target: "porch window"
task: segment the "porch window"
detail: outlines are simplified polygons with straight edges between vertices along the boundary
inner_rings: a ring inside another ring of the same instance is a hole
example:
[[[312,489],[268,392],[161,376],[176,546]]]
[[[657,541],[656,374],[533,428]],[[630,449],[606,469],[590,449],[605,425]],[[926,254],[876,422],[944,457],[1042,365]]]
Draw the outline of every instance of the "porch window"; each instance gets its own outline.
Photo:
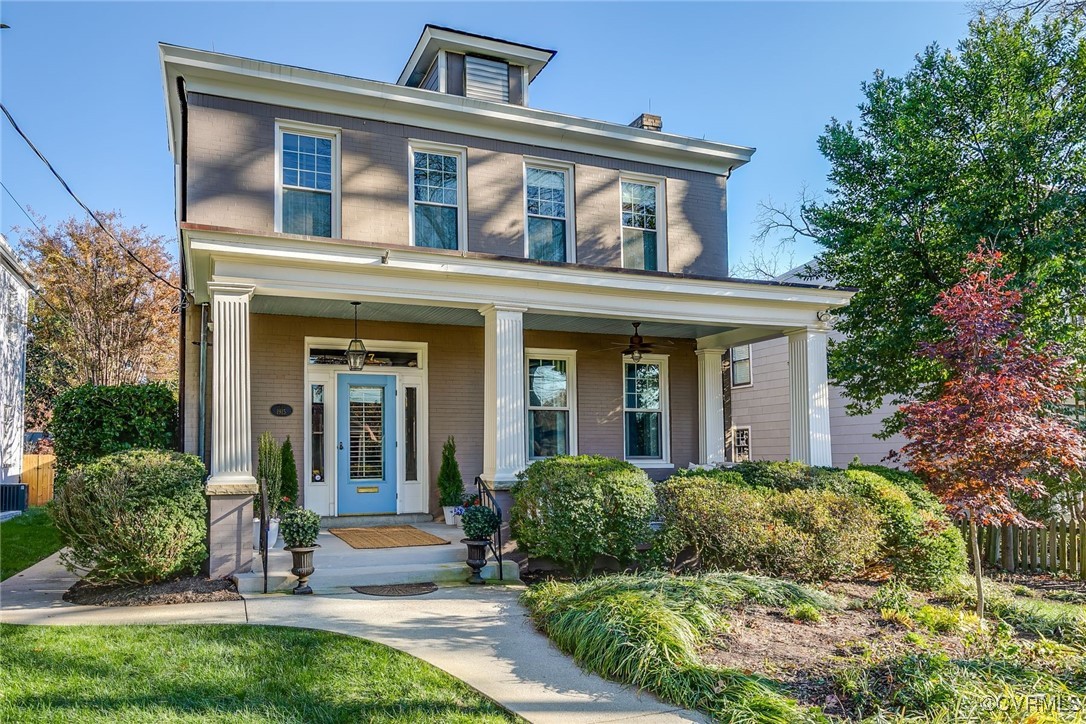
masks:
[[[321,130],[281,125],[278,129],[278,172],[276,200],[277,206],[276,230],[286,233],[325,237],[338,236],[338,133],[335,129]]]
[[[556,262],[572,261],[572,237],[570,224],[572,196],[569,191],[572,168],[553,166],[547,165],[525,165],[526,229],[528,258]]]
[[[625,362],[624,393],[625,456],[630,461],[664,461],[667,456],[667,399],[666,358],[650,359],[647,354],[640,362]]]
[[[311,384],[311,442],[312,460],[311,481],[316,482],[323,482],[325,478],[324,449],[324,384]]]
[[[570,351],[527,350],[526,355],[527,365],[526,384],[527,388],[528,444],[528,457],[534,459],[552,457],[558,455],[572,454],[575,440],[574,430],[575,422],[573,413],[575,396],[574,376],[575,353]]]
[[[748,425],[747,427],[737,427],[733,429],[733,437],[734,441],[733,446],[734,451],[733,458],[733,462],[742,462],[751,460],[751,429]]]
[[[663,188],[662,181],[647,181],[622,179],[621,185],[622,260],[624,268],[647,270],[659,270],[666,267],[661,251],[664,247],[662,207]]]
[[[743,345],[731,348],[730,360],[731,378],[731,387],[737,387],[748,386],[752,384],[752,368],[751,345]]]
[[[411,482],[418,481],[418,387],[407,385],[404,389],[404,414],[405,458],[405,480]]]
[[[413,244],[422,247],[453,250],[460,249],[463,232],[464,181],[462,177],[465,157],[463,149],[432,146],[428,144],[411,144],[412,170],[412,206]]]

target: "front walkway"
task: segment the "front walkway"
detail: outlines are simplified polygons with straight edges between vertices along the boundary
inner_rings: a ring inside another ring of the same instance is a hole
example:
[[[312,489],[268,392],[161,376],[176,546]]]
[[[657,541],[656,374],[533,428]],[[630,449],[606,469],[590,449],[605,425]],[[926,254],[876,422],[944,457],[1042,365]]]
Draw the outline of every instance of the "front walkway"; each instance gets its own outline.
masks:
[[[60,596],[76,579],[59,565],[57,554],[0,584],[0,618],[4,623],[46,625],[208,623],[244,623],[294,626],[326,630],[377,641],[421,658],[462,680],[531,722],[613,722],[626,721],[671,723],[705,720],[696,714],[680,710],[593,675],[585,674],[535,629],[518,601],[520,586],[446,587],[428,595],[405,598],[377,598],[357,594],[298,596],[285,595],[251,596],[242,601],[162,606],[107,608],[69,605]]]

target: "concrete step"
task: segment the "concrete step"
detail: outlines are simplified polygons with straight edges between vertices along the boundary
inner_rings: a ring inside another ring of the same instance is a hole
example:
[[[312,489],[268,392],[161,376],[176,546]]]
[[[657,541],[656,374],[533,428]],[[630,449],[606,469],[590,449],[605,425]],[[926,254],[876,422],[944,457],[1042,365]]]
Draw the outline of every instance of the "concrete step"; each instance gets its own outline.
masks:
[[[427,513],[414,513],[410,514],[362,515],[323,516],[321,520],[321,528],[368,527],[398,525],[407,525],[419,523],[429,523],[433,521],[433,516]]]
[[[462,560],[457,562],[418,563],[320,570],[319,561],[315,561],[318,568],[308,581],[315,593],[332,594],[351,593],[351,586],[383,585],[432,582],[439,584],[452,584],[465,582],[471,571]],[[290,591],[296,584],[297,578],[283,569],[270,569],[268,577],[268,593]],[[257,572],[234,576],[240,593],[247,594],[261,593],[263,589],[263,573]],[[503,561],[504,583],[519,583],[519,567],[513,561]],[[498,569],[495,562],[491,562],[482,570],[482,577],[489,581],[498,582]]]

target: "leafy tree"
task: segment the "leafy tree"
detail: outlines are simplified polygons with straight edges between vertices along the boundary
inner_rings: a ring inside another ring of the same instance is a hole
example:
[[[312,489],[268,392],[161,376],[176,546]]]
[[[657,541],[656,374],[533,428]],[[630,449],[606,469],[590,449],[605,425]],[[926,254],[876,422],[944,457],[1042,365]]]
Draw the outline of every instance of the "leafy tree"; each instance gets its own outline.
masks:
[[[911,403],[900,408],[906,420],[904,432],[910,440],[902,449],[907,467],[920,476],[953,516],[968,520],[978,600],[978,615],[983,617],[982,567],[977,539],[977,525],[997,523],[1032,525],[1014,503],[1015,493],[1036,498],[1046,494],[1045,480],[1069,485],[1076,470],[1086,467],[1086,442],[1076,427],[1056,409],[1068,397],[1073,379],[1073,363],[1053,344],[1036,345],[1021,330],[1024,293],[1011,287],[1015,274],[1003,274],[1004,254],[981,249],[969,255],[961,281],[939,297],[932,314],[947,327],[950,336],[937,343],[920,345],[921,355],[946,374],[938,396],[931,401]]]
[[[43,297],[33,303],[29,323],[27,379],[28,428],[40,427],[47,421],[54,397],[65,389],[85,384],[112,385],[154,381],[172,383],[177,380],[178,293],[152,276],[90,220],[71,218],[52,227],[24,231],[20,246]],[[99,216],[121,242],[152,270],[176,284],[178,275],[163,238],[149,235],[144,227],[126,226],[120,214],[99,212]]]
[[[860,289],[835,325],[846,337],[832,346],[830,360],[832,379],[846,391],[853,415],[872,412],[888,397],[895,403],[928,398],[937,390],[944,369],[933,359],[915,354],[918,345],[943,339],[945,326],[931,311],[940,293],[960,282],[962,262],[982,239],[999,251],[1016,287],[1034,288],[1022,308],[1024,331],[1034,339],[1060,341],[1067,353],[1086,360],[1086,329],[1072,319],[1086,313],[1086,73],[1086,40],[1081,17],[1057,15],[1042,18],[977,17],[953,54],[933,45],[917,56],[914,68],[901,78],[879,72],[862,86],[864,97],[857,123],[832,120],[818,142],[831,167],[829,195],[823,202],[805,197],[797,210],[767,208],[761,229],[768,238],[811,236],[821,248],[813,273]]]

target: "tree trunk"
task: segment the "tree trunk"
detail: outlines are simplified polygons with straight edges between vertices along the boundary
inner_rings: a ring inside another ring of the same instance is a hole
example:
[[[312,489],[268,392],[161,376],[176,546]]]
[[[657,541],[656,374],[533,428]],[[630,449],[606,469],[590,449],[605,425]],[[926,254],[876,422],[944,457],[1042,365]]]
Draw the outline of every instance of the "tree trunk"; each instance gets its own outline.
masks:
[[[984,597],[982,583],[982,565],[978,541],[978,530],[975,518],[970,518],[970,533],[974,572],[977,596],[977,614],[980,621],[980,625],[983,629],[984,609]]]

